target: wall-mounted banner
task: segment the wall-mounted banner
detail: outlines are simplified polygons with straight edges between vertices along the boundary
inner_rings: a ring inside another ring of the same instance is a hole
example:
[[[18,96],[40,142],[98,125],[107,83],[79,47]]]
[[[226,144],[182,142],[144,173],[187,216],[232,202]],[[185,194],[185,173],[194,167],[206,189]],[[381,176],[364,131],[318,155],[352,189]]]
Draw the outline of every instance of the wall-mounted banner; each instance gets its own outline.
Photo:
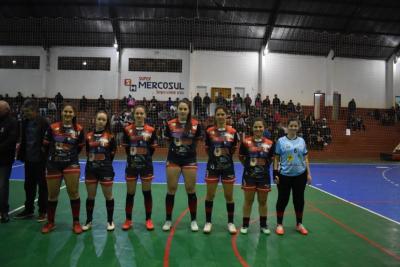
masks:
[[[187,89],[183,82],[181,81],[166,78],[162,79],[158,79],[153,77],[154,76],[139,76],[136,78],[128,78],[124,79],[124,84],[128,90],[128,94],[130,94],[134,97],[139,100],[145,97],[148,99],[152,98],[154,96],[159,100],[168,100],[169,96],[172,99],[180,98],[181,99],[187,96]]]

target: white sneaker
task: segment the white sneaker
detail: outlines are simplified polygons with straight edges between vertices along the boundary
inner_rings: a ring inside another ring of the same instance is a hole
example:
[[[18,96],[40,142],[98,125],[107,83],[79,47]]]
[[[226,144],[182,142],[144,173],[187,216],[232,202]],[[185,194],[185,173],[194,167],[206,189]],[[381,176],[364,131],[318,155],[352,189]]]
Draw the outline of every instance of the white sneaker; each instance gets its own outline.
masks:
[[[260,229],[262,233],[269,235],[271,232],[269,228],[267,227],[263,227]]]
[[[168,220],[166,221],[165,222],[163,226],[162,225],[162,230],[165,231],[170,231],[170,230],[172,226],[172,222]]]
[[[114,222],[110,222],[112,223],[107,223],[107,231],[113,231],[115,228]]]
[[[191,226],[189,227],[191,227],[191,231],[193,232],[197,232],[199,229],[197,222],[195,220],[191,222]]]
[[[82,230],[85,231],[87,231],[91,229],[92,227],[92,222],[90,222],[86,223],[86,224],[82,226]]]
[[[237,230],[234,224],[232,223],[228,223],[228,230],[230,234],[236,234],[237,232]]]
[[[208,222],[206,222],[203,230],[204,233],[210,233],[212,228],[212,223]]]
[[[241,227],[240,231],[242,235],[243,234],[247,234],[248,230],[248,228],[246,227]]]

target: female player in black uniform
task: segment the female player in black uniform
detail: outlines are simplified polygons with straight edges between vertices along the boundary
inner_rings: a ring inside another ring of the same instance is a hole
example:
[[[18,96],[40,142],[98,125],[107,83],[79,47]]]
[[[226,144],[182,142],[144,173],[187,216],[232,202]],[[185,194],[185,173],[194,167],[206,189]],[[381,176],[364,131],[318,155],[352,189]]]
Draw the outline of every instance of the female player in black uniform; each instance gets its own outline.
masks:
[[[168,151],[166,173],[167,171],[167,191],[165,203],[166,209],[166,220],[162,228],[165,231],[170,231],[172,224],[172,213],[174,204],[174,200],[179,178],[181,173],[183,174],[185,184],[185,188],[188,196],[188,204],[191,216],[191,231],[198,231],[198,226],[196,221],[197,209],[197,197],[195,191],[197,166],[196,151],[196,146],[197,140],[201,138],[201,127],[198,121],[191,118],[191,113],[190,102],[183,100],[178,102],[178,117],[167,122],[165,137],[169,142],[169,147]]]
[[[126,177],[127,190],[126,201],[126,219],[122,227],[123,230],[129,230],[132,226],[132,211],[134,203],[134,197],[136,190],[137,181],[140,176],[142,183],[142,191],[144,199],[144,204],[146,212],[146,226],[147,230],[153,230],[154,226],[151,219],[152,209],[152,204],[151,183],[154,176],[152,156],[157,145],[157,141],[155,129],[147,124],[145,124],[146,112],[144,106],[138,105],[133,110],[134,123],[127,126],[124,130],[124,139],[123,144],[126,149],[127,158]]]
[[[233,221],[234,215],[233,186],[234,188],[235,177],[234,166],[232,157],[235,151],[239,139],[236,130],[231,126],[227,125],[227,118],[228,112],[225,107],[217,107],[215,110],[215,125],[212,126],[206,129],[205,141],[206,149],[209,158],[207,164],[207,172],[205,180],[207,184],[207,194],[205,202],[206,222],[203,231],[205,233],[210,233],[212,228],[211,218],[212,218],[213,201],[220,178],[223,185],[227,211],[228,215],[228,231],[232,234],[236,234],[236,228]]]
[[[267,198],[268,194],[271,190],[270,183],[270,165],[272,161],[274,150],[274,145],[272,140],[262,136],[265,128],[263,118],[256,118],[252,126],[253,136],[246,137],[241,144],[239,152],[239,158],[244,166],[244,169],[242,183],[242,190],[243,188],[245,198],[243,206],[243,224],[240,231],[243,234],[247,234],[252,206],[256,192],[259,206],[260,226],[260,230],[265,234],[270,234],[270,231],[267,225]]]
[[[91,229],[92,225],[94,207],[97,188],[98,183],[100,183],[102,188],[103,193],[106,200],[107,220],[107,230],[110,231],[114,230],[115,226],[113,222],[114,202],[112,191],[114,172],[112,164],[116,150],[116,143],[114,137],[111,133],[109,117],[105,111],[98,111],[95,118],[95,130],[86,134],[86,143],[87,161],[85,171],[85,180],[88,196],[86,202],[86,206],[87,218],[86,223],[81,227],[85,231]]]
[[[48,161],[46,165],[46,178],[48,189],[48,208],[47,213],[48,217],[48,221],[42,228],[42,233],[48,233],[55,228],[54,220],[62,178],[64,178],[71,205],[73,220],[73,229],[74,233],[79,234],[83,231],[79,221],[80,206],[79,187],[80,168],[79,163],[79,154],[84,144],[84,136],[83,127],[76,122],[76,109],[71,105],[65,105],[62,111],[62,121],[51,124],[46,133],[43,143],[44,149],[49,151]]]
[[[300,127],[299,121],[295,119],[289,119],[288,124],[288,132],[287,136],[279,138],[276,144],[274,166],[274,178],[278,188],[278,197],[276,205],[277,223],[276,233],[280,236],[284,234],[283,222],[284,212],[289,200],[291,191],[293,191],[293,200],[296,216],[296,230],[303,235],[308,235],[308,230],[302,225],[304,205],[304,195],[306,184],[311,184],[312,179],[309,164],[308,151],[304,139],[296,135]]]

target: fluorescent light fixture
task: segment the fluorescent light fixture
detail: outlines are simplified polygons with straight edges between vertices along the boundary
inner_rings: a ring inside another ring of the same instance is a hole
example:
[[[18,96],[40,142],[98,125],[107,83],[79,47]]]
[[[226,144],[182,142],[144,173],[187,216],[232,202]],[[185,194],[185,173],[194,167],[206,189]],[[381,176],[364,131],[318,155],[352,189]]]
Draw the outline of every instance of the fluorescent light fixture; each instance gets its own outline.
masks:
[[[18,62],[16,60],[12,60],[12,64],[16,65],[15,64]]]
[[[86,60],[85,62],[84,60],[82,63],[83,66],[86,66],[87,64]]]
[[[115,46],[113,47],[117,49],[118,48],[118,44],[116,43],[115,42],[113,46]]]

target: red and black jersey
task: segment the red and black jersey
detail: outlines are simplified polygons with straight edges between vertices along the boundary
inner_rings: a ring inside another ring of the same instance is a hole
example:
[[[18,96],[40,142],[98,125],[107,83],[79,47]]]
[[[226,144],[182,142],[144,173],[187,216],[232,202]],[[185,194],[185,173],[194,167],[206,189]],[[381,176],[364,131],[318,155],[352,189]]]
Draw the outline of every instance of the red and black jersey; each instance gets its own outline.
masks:
[[[201,126],[197,120],[193,119],[191,121],[191,125],[190,129],[185,129],[187,123],[180,123],[178,119],[176,118],[168,121],[165,133],[165,138],[170,141],[167,160],[176,163],[182,164],[187,162],[191,163],[196,162],[196,146],[197,140],[201,138]]]
[[[52,124],[51,124],[46,133],[43,141],[43,145],[48,146],[49,150],[49,161],[59,162],[57,161],[63,162],[67,161],[78,162],[79,160],[79,154],[81,150],[84,145],[84,133],[82,125],[77,124],[69,126],[65,126],[62,122],[57,122]]]
[[[214,126],[209,127],[206,131],[205,140],[206,150],[208,154],[209,159],[208,160],[209,163],[213,163],[216,167],[221,164],[225,165],[228,164],[233,164],[232,157],[234,153],[239,139],[237,131],[231,126],[227,125],[226,127],[222,128],[218,128]]]
[[[251,136],[244,139],[240,146],[239,152],[239,156],[244,165],[245,172],[250,170],[250,173],[253,173],[262,175],[262,173],[269,175],[269,167],[271,163],[274,152],[274,143],[270,139],[263,137],[259,139],[255,139],[255,138]]]
[[[88,163],[95,162],[109,163],[111,164],[114,158],[116,150],[116,144],[115,139],[113,135],[107,131],[100,131],[98,132],[89,132],[86,136],[86,145],[87,159]]]
[[[137,166],[142,164],[147,165],[152,162],[152,156],[157,145],[157,140],[156,133],[154,128],[146,124],[142,127],[138,127],[133,124],[130,124],[124,128],[123,146],[125,146],[126,153],[128,157],[128,161],[135,161]]]

